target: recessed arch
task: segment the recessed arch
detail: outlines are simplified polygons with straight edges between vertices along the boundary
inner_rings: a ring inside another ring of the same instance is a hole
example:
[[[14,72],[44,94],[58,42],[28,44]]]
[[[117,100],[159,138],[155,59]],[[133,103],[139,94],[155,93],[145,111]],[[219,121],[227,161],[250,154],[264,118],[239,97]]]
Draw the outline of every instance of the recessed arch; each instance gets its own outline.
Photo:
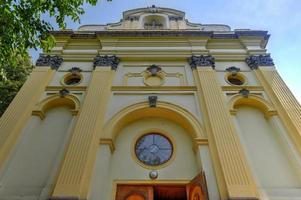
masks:
[[[277,113],[274,107],[268,102],[264,99],[258,96],[253,94],[249,94],[247,98],[239,94],[237,94],[230,99],[229,104],[230,112],[232,115],[236,115],[237,113],[237,108],[240,106],[249,106],[257,108],[263,112],[266,118],[267,117],[268,118],[272,116],[277,114]]]
[[[43,119],[45,118],[45,113],[50,109],[56,107],[63,106],[68,107],[73,115],[75,115],[77,114],[79,109],[80,103],[78,99],[75,95],[69,94],[65,96],[62,97],[58,94],[56,94],[46,98],[36,105],[35,109],[32,111],[32,115],[36,115]]]
[[[103,132],[104,133],[101,137],[101,140],[105,139],[109,139],[114,141],[120,130],[128,124],[142,118],[151,117],[159,117],[167,119],[172,121],[178,124],[184,128],[190,135],[192,139],[205,139],[206,137],[205,133],[201,124],[190,112],[177,105],[167,102],[157,102],[156,107],[149,107],[148,102],[140,102],[142,103],[137,103],[129,106],[121,110],[116,114],[104,125]]]
[[[162,19],[162,21],[161,21],[163,25],[164,29],[168,29],[170,28],[168,16],[166,14],[156,13],[149,13],[147,14],[142,14],[139,19],[139,25],[141,29],[144,29],[144,24],[146,21],[146,19],[154,17],[160,19]]]

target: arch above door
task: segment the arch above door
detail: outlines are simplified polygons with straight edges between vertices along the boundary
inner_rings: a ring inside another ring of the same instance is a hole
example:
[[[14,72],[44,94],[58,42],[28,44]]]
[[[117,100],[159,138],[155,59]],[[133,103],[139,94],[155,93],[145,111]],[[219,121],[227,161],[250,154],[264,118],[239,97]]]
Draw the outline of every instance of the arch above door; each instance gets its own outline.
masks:
[[[180,106],[167,102],[158,102],[156,107],[149,107],[148,102],[143,102],[131,105],[121,110],[110,119],[105,125],[102,132],[104,134],[99,137],[105,139],[110,139],[114,141],[120,130],[128,124],[142,118],[151,117],[158,117],[167,119],[172,121],[178,124],[184,128],[188,133],[192,139],[206,139],[206,135],[204,131],[203,127],[199,120],[188,111]]]

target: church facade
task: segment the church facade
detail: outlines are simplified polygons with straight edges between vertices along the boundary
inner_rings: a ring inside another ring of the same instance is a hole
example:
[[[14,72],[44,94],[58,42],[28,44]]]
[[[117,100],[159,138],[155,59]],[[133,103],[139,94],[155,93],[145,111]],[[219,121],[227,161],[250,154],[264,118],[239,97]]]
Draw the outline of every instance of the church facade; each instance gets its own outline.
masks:
[[[301,200],[301,107],[277,72],[272,59],[265,49],[270,35],[266,31],[243,29],[232,30],[228,25],[192,23],[185,19],[185,12],[153,6],[125,11],[121,22],[104,25],[85,25],[76,30],[52,31],[57,43],[49,54],[42,54],[36,63],[36,67],[0,120],[0,200],[154,200],[244,200]]]

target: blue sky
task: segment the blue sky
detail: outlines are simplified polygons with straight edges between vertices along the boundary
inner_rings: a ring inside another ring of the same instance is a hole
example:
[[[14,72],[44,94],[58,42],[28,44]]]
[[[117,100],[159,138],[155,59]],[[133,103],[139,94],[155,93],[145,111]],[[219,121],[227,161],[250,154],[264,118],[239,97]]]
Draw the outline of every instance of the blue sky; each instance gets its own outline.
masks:
[[[300,51],[301,43],[301,0],[112,0],[112,3],[102,0],[95,6],[85,5],[85,14],[81,16],[81,24],[68,21],[67,28],[76,29],[83,24],[103,24],[117,22],[122,18],[122,12],[126,10],[154,5],[161,7],[167,7],[180,10],[186,12],[186,19],[192,22],[205,24],[209,23],[228,24],[232,29],[241,28],[248,28],[258,30],[267,30],[271,35],[267,48],[272,57],[279,72],[282,77],[299,101],[301,103],[301,55]],[[32,52],[34,61],[38,54]]]

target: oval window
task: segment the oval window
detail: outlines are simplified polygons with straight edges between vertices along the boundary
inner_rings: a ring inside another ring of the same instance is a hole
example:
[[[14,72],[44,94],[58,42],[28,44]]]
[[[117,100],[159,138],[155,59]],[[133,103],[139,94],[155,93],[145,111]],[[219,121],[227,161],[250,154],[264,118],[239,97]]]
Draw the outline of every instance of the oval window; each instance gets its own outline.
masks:
[[[246,82],[245,81],[244,77],[238,74],[237,75],[233,76],[235,75],[229,75],[227,78],[227,80],[230,84],[235,85],[242,85]]]
[[[73,74],[66,76],[64,79],[64,84],[67,85],[75,85],[80,83],[82,78],[80,75],[74,74]]]
[[[173,147],[171,141],[166,137],[161,134],[157,133],[149,133],[139,138],[135,146],[135,152],[138,159],[139,160],[143,163],[147,165],[153,166],[157,166],[165,163],[171,159],[173,152]]]

